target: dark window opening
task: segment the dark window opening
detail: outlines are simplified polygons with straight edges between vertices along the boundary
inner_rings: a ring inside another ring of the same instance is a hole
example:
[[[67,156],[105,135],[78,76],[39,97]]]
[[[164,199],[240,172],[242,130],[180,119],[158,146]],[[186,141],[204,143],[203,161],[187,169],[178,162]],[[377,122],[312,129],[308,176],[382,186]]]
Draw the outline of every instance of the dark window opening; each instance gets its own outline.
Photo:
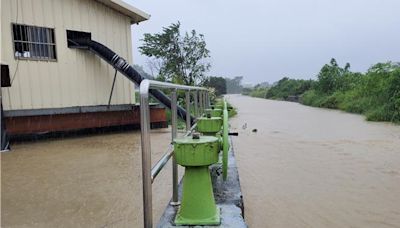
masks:
[[[73,41],[75,39],[91,39],[91,34],[92,33],[79,31],[67,30],[67,37],[68,47],[76,46]]]
[[[56,60],[56,45],[55,40],[54,29],[50,28],[41,27],[24,25],[18,24],[12,24],[14,48],[15,53],[14,54],[15,58],[22,59],[47,60]]]

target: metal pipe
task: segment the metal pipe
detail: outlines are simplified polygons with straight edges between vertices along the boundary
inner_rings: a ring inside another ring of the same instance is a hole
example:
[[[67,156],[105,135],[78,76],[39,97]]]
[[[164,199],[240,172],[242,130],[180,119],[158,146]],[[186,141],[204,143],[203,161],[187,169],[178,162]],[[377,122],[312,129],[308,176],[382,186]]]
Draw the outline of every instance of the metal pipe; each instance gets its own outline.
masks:
[[[203,109],[204,107],[203,113],[205,113],[206,105],[206,94],[203,90]]]
[[[170,145],[166,152],[163,156],[156,164],[151,170],[151,179],[152,183],[153,183],[155,179],[162,169],[173,155],[174,150],[172,145]]]
[[[113,92],[115,85],[117,73],[119,71],[115,70],[115,72],[112,85],[111,91],[109,97],[108,106],[110,106],[113,93]]]
[[[198,116],[200,117],[202,112],[201,109],[201,93],[199,90],[197,94],[198,94]]]
[[[146,84],[140,87],[140,110],[141,132],[141,137],[142,159],[142,174],[143,196],[143,204],[144,226],[146,228],[152,228],[152,186],[150,168],[151,170],[151,152],[150,133],[149,94],[150,83]]]
[[[209,100],[208,95],[208,91],[205,92],[206,96],[206,101],[205,99],[206,104],[206,108],[209,108],[209,105],[208,98]]]
[[[200,109],[199,107],[200,111],[199,115],[200,114],[199,116],[202,116],[203,111],[204,112],[203,108],[203,104],[202,99],[203,95],[202,91],[199,91],[199,105]]]
[[[194,108],[195,114],[193,114],[197,117],[199,117],[198,102],[198,91],[195,91],[194,94]]]
[[[148,83],[150,83],[152,88],[159,88],[172,89],[189,90],[193,90],[206,91],[207,89],[208,88],[192,86],[188,86],[184,85],[176,84],[165,82],[158,81],[145,79],[145,80],[142,81],[148,81]]]
[[[173,190],[171,205],[179,205],[178,192],[178,170],[176,160],[174,155],[173,154],[172,165],[172,192]],[[173,142],[177,135],[177,97],[176,88],[171,94],[171,115],[172,135],[172,139],[171,141]]]
[[[205,113],[206,106],[205,103],[206,95],[205,91],[202,91],[203,97],[202,95],[203,109],[203,113]]]
[[[209,92],[205,91],[205,97],[204,101],[205,103],[205,107],[208,108],[208,93]]]
[[[190,114],[190,91],[188,91],[185,93],[186,97],[186,112]],[[190,115],[187,115],[186,118],[186,130],[189,131],[191,127],[191,122]]]
[[[206,107],[208,110],[209,106],[209,94],[207,90],[206,92]]]
[[[212,95],[209,95],[209,99],[208,100],[209,104],[209,108],[211,108],[212,104]],[[210,94],[209,90],[208,93]]]
[[[206,106],[205,105],[205,97],[206,95],[204,91],[202,91],[202,101],[203,113],[205,113]]]

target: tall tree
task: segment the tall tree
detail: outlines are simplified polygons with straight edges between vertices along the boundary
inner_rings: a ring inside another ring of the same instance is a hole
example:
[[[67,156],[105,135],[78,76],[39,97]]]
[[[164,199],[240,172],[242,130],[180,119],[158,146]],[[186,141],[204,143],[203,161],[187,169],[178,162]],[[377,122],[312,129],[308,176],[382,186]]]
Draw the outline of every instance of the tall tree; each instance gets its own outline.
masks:
[[[209,77],[207,81],[204,84],[205,86],[210,87],[215,89],[215,92],[217,96],[219,96],[223,94],[226,94],[226,82],[225,78],[221,77]]]
[[[330,64],[325,64],[321,69],[317,77],[318,77],[318,81],[317,88],[320,92],[327,93],[329,94],[334,92],[336,90],[341,86],[340,84],[341,80],[340,79],[343,75],[345,71],[345,69],[341,68],[337,63],[337,62],[333,57],[330,62]],[[350,65],[346,66],[347,70],[349,69]]]
[[[181,36],[180,27],[180,22],[177,22],[165,27],[161,33],[150,34],[148,33],[144,34],[143,45],[139,47],[140,52],[148,57],[153,58],[161,62],[161,66],[159,70],[159,78],[176,83],[190,85],[196,85],[204,83],[206,79],[205,72],[209,71],[210,65],[206,60],[209,56],[209,51],[206,47],[206,43],[203,34],[198,34],[194,29],[190,33],[186,32]]]

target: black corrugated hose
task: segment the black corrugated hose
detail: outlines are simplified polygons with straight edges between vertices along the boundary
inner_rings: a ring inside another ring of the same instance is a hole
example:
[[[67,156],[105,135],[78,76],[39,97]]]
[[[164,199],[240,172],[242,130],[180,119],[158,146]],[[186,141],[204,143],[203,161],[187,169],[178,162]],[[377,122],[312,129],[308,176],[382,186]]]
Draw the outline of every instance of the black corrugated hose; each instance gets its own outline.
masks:
[[[75,45],[69,47],[73,48],[88,49],[100,57],[115,68],[117,70],[124,75],[131,81],[140,86],[141,81],[146,79],[138,73],[127,61],[118,55],[110,49],[102,44],[87,38],[83,38],[81,39],[69,39],[69,41]],[[167,107],[171,109],[171,100],[164,93],[159,90],[155,89],[151,89],[150,92],[151,95]],[[179,106],[178,105],[177,110],[177,115],[185,121],[187,115],[186,110]],[[195,117],[191,116],[191,122],[194,123],[194,118]]]

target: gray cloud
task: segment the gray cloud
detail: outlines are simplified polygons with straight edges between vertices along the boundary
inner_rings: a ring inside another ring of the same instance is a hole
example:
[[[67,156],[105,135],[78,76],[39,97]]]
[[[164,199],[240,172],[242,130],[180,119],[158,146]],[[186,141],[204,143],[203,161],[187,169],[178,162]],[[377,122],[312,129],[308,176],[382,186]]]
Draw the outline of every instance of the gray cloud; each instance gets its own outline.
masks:
[[[209,75],[230,76],[243,75],[245,82],[255,83],[263,81],[274,82],[285,76],[300,78],[314,78],[323,64],[328,63],[331,57],[335,57],[341,65],[350,62],[353,71],[365,71],[374,63],[388,60],[399,61],[400,45],[400,0],[279,0],[269,1],[255,0],[239,1],[205,0],[201,1],[175,0],[164,1],[144,0],[124,0],[152,15],[150,20],[133,26],[133,51],[135,64],[145,65],[146,57],[140,55],[137,48],[144,33],[161,32],[161,28],[179,20],[184,30],[194,29],[205,35],[208,47],[211,51],[211,57],[212,68]]]

